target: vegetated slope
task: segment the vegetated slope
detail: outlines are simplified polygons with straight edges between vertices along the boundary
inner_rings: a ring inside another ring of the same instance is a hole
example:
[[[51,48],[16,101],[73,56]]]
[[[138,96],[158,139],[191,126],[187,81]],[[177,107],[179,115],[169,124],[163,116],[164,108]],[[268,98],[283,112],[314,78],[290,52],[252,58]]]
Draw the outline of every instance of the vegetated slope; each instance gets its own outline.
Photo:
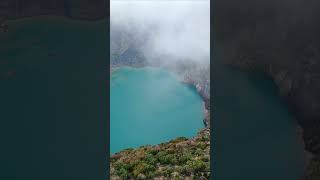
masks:
[[[320,45],[320,26],[318,22],[320,15],[320,2],[312,0],[304,1],[306,0],[246,0],[242,1],[232,0],[218,0],[213,2],[215,7],[214,16],[214,34],[215,60],[227,64],[240,67],[248,70],[263,71],[271,77],[277,85],[279,89],[279,93],[287,102],[303,130],[303,137],[306,150],[312,153],[315,158],[319,158],[320,154]],[[311,163],[312,167],[318,163]],[[319,169],[319,166],[312,169]]]
[[[200,131],[196,137],[188,139],[181,137],[174,139],[169,142],[160,144],[155,146],[145,146],[135,149],[127,149],[113,155],[111,157],[110,171],[112,180],[123,179],[195,179],[199,180],[204,179],[210,179],[210,129],[205,129]]]

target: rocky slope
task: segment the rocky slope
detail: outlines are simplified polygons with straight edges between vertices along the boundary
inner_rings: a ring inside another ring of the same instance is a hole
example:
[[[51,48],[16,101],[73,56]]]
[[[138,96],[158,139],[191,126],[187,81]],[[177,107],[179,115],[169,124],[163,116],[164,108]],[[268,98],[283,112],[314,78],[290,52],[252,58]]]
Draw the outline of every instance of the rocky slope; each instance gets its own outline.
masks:
[[[210,178],[210,129],[201,130],[196,137],[189,139],[181,137],[166,143],[164,143],[154,146],[145,146],[135,149],[130,149],[124,150],[111,156],[110,172],[112,180],[129,179],[156,179],[160,180],[179,179],[196,179],[198,180]]]
[[[147,61],[141,49],[142,48],[140,44],[142,40],[141,41],[142,38],[134,34],[134,32],[128,31],[123,30],[122,27],[119,27],[115,25],[111,24],[110,35],[110,66],[113,67],[125,66],[138,67],[146,66],[148,62]]]
[[[250,70],[259,71],[263,71],[272,78],[279,88],[279,93],[287,102],[292,112],[294,113],[299,124],[303,129],[303,137],[306,150],[312,153],[315,157],[320,155],[320,46],[320,26],[318,22],[320,15],[320,2],[313,0],[249,0],[239,1],[233,0],[214,1],[215,10],[213,18],[215,35],[214,33],[215,60],[224,63]],[[311,163],[312,167],[320,163]],[[314,168],[319,170],[319,166]],[[311,162],[319,162],[315,160]]]

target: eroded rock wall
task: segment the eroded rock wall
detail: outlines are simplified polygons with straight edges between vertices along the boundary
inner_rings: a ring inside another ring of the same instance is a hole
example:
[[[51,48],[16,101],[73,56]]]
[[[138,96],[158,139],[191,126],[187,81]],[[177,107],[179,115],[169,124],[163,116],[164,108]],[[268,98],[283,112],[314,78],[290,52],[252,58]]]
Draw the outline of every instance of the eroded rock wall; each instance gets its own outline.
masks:
[[[219,54],[215,60],[228,64],[239,66],[245,69],[263,71],[273,78],[275,82],[278,86],[280,95],[287,100],[290,108],[296,116],[299,123],[304,130],[304,138],[307,150],[316,154],[320,154],[320,49],[320,25],[318,21],[320,17],[320,2],[313,0],[245,0],[241,1],[233,0],[218,0],[214,2],[214,46],[217,54]]]

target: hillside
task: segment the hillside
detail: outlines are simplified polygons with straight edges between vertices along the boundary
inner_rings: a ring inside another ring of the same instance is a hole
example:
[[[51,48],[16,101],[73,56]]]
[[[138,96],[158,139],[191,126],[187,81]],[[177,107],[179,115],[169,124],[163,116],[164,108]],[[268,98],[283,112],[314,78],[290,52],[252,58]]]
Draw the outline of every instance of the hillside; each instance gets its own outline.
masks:
[[[319,94],[320,86],[320,38],[319,33],[320,27],[318,21],[320,5],[319,1],[311,1],[297,0],[293,1],[285,0],[247,0],[243,1],[229,0],[224,1],[215,1],[214,22],[214,36],[215,57],[217,62],[234,66],[250,71],[258,71],[263,72],[273,79],[278,88],[279,95],[286,101],[288,106],[300,125],[303,129],[303,137],[306,151],[312,153],[315,159],[311,162],[317,162],[316,158],[320,157],[320,98]],[[310,167],[307,169],[320,169],[317,163],[311,163],[311,166],[318,166],[314,168]]]
[[[188,139],[180,137],[165,143],[154,146],[145,146],[135,149],[127,149],[115,154],[111,156],[111,163],[110,167],[111,177],[112,180],[129,179],[194,179],[200,180],[210,178],[210,129],[202,129],[196,137]]]

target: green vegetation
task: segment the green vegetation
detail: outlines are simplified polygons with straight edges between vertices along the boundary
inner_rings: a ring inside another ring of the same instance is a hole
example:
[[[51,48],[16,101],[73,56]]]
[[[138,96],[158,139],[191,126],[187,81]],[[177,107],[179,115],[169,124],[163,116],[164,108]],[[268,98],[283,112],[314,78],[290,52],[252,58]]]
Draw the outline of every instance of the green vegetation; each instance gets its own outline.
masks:
[[[111,156],[111,179],[155,179],[153,178],[162,179],[210,179],[210,158],[209,154],[210,148],[210,129],[205,129],[200,131],[196,137],[189,139],[182,137],[177,138],[169,142],[160,144],[155,146],[145,146],[135,149],[127,149]]]

